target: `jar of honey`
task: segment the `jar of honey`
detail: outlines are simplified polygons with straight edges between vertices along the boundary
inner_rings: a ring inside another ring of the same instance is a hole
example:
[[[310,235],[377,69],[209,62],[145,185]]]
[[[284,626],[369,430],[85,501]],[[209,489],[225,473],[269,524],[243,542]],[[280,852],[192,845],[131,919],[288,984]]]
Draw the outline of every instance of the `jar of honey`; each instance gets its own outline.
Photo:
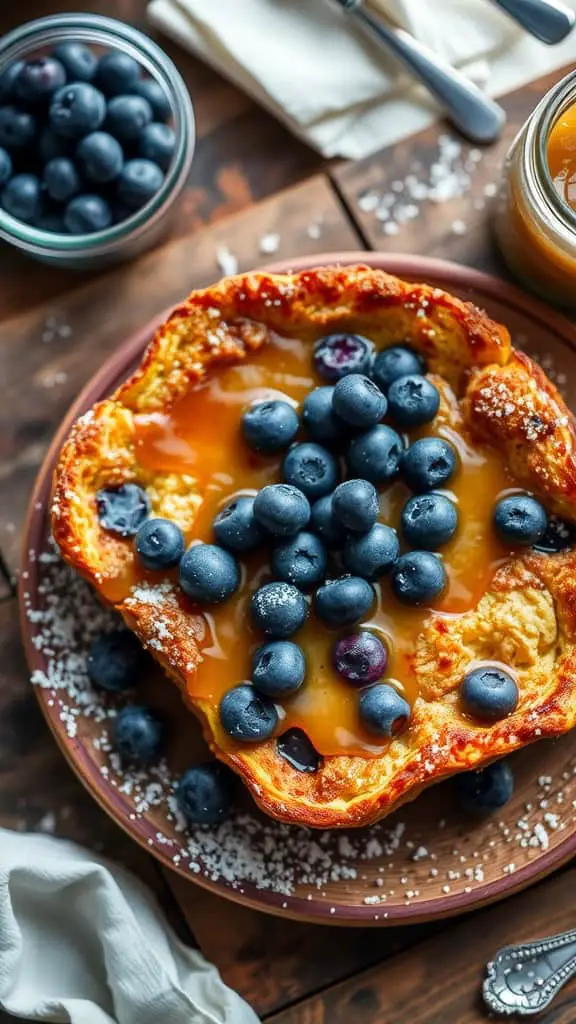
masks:
[[[576,71],[572,71],[546,94],[516,137],[508,154],[494,210],[494,229],[503,255],[511,270],[532,290],[555,302],[576,308]]]

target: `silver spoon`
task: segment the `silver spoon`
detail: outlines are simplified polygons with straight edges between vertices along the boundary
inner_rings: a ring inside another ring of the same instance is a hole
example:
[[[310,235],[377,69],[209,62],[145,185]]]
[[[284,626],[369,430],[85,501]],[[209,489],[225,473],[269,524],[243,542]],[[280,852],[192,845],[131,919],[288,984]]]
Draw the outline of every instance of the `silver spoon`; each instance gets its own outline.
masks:
[[[562,986],[576,974],[576,929],[542,940],[504,947],[487,966],[488,975],[483,984],[484,1001],[492,1012],[507,1015],[529,1015],[539,1013],[551,1003]]]
[[[573,29],[576,19],[576,13],[557,0],[493,0],[497,5],[515,20],[527,31],[541,41],[550,45],[554,45],[562,41]]]
[[[450,121],[469,139],[475,142],[486,143],[494,141],[499,135],[505,122],[505,114],[501,107],[488,97],[464,75],[454,69],[403,29],[394,27],[372,13],[363,6],[363,0],[336,0],[347,12],[351,13],[367,32],[404,64],[411,73],[422,82],[441,105]]]

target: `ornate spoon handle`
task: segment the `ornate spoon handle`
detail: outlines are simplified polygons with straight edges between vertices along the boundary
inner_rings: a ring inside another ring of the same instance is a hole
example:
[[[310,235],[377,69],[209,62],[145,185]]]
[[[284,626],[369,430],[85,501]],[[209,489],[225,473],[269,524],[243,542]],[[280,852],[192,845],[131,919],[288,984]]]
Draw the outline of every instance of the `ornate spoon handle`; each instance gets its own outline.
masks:
[[[510,1015],[514,1014],[527,1015],[539,1013],[551,1003],[562,986],[576,974],[576,929],[562,934],[532,942],[504,947],[487,966],[487,975],[483,987],[483,997],[489,1009],[496,1013]]]

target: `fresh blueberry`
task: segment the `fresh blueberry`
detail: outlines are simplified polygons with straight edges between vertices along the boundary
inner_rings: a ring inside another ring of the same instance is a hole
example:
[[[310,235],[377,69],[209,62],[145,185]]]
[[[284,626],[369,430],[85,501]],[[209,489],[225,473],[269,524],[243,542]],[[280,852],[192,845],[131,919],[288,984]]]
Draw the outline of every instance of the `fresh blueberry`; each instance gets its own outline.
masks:
[[[12,160],[8,152],[4,149],[0,147],[0,186],[3,186],[10,178],[13,172]]]
[[[102,489],[97,492],[96,499],[98,516],[101,527],[106,531],[118,534],[123,537],[135,536],[139,529],[150,513],[150,504],[146,492],[140,487],[133,483],[127,483],[119,486]]]
[[[126,143],[136,140],[142,131],[152,120],[152,108],[146,99],[136,95],[119,95],[110,100],[107,107],[107,113],[106,126],[109,132],[122,142]]]
[[[147,660],[145,652],[134,633],[127,629],[119,629],[112,632],[102,634],[95,639],[91,645],[87,661],[87,671],[89,679],[95,687],[113,693],[125,691],[138,684]]]
[[[294,585],[284,582],[272,582],[261,587],[252,595],[250,608],[253,622],[256,628],[273,638],[284,639],[292,635],[303,625],[308,613],[308,606],[303,595]]]
[[[359,374],[349,374],[338,381],[334,388],[333,401],[333,409],[336,415],[352,427],[366,429],[378,423],[386,413],[387,405],[386,399],[378,387],[369,377]]]
[[[330,627],[347,627],[365,618],[371,610],[375,599],[375,593],[373,587],[365,580],[359,577],[346,576],[326,582],[316,593],[315,604],[316,614],[321,621]]]
[[[14,87],[17,79],[23,66],[23,61],[19,61],[9,64],[0,74],[0,103],[4,103],[14,99],[15,95]]]
[[[265,741],[273,735],[278,725],[278,713],[272,701],[258,693],[251,684],[241,684],[231,689],[225,693],[220,704],[219,713],[221,725],[226,733],[238,742],[251,743]]]
[[[367,532],[375,524],[379,510],[378,494],[373,484],[364,479],[353,479],[344,482],[335,489],[332,499],[332,505],[334,517],[345,529],[361,533]]]
[[[287,696],[297,691],[303,683],[306,675],[306,660],[301,647],[291,641],[275,641],[258,648],[253,657],[251,676],[252,683],[259,692],[272,697],[282,697]]]
[[[150,518],[145,521],[140,528],[135,538],[135,549],[140,561],[145,568],[153,571],[163,569],[171,568],[179,563],[185,551],[185,539],[182,530],[176,523],[164,518]]]
[[[476,718],[489,722],[493,722],[506,717],[516,709],[519,699],[519,690],[514,678],[507,672],[495,666],[488,665],[474,669],[465,676],[460,689],[461,698],[466,712]]]
[[[346,533],[344,528],[335,518],[333,514],[332,501],[332,494],[323,496],[312,505],[310,524],[312,531],[313,529],[329,548],[340,548],[345,539]]]
[[[160,167],[151,161],[140,158],[136,158],[127,161],[119,177],[117,191],[119,199],[132,209],[138,209],[147,203],[160,189],[164,180],[164,175]]]
[[[139,155],[157,164],[165,171],[170,167],[176,145],[176,136],[172,127],[160,122],[152,122],[143,128],[138,139],[138,145]]]
[[[98,62],[96,57],[88,47],[80,43],[74,42],[63,42],[56,46],[52,54],[64,66],[69,80],[76,82],[81,81],[90,82],[94,77]]]
[[[15,150],[26,146],[33,140],[36,130],[36,120],[31,114],[13,106],[2,106],[0,110],[0,146],[9,150]]]
[[[349,374],[364,374],[369,372],[374,349],[373,343],[369,340],[358,335],[348,334],[336,334],[320,338],[316,343],[314,350],[314,363],[317,373],[324,379],[330,382],[336,381]]]
[[[151,78],[141,78],[130,89],[131,93],[144,97],[151,105],[155,121],[161,122],[166,121],[170,118],[172,112],[168,96],[162,86],[155,80]]]
[[[139,766],[145,766],[157,759],[162,749],[165,731],[163,724],[148,707],[137,705],[128,705],[119,711],[113,722],[113,743],[123,762]]]
[[[542,538],[534,545],[536,550],[548,553],[556,553],[567,549],[573,546],[576,542],[576,530],[573,524],[567,522],[554,515],[548,516],[547,528]]]
[[[282,466],[282,470],[285,481],[298,489],[313,501],[331,492],[337,484],[339,477],[338,462],[333,454],[318,444],[311,442],[305,442],[293,446],[285,457]]]
[[[350,473],[357,477],[368,480],[372,483],[379,485],[387,483],[396,477],[399,469],[404,448],[402,440],[398,433],[388,426],[383,424],[379,424],[351,441],[347,455],[347,463]]]
[[[102,56],[98,63],[96,71],[96,83],[106,96],[115,96],[124,93],[130,93],[134,88],[140,76],[140,66],[136,60],[119,50],[112,50]]]
[[[80,142],[76,151],[76,157],[82,173],[89,181],[99,184],[105,184],[117,178],[121,172],[124,162],[123,152],[119,142],[109,133],[102,131],[95,131],[85,136]]]
[[[405,479],[409,487],[414,491],[418,493],[429,491],[448,483],[457,468],[457,456],[453,445],[443,439],[435,437],[426,437],[416,441],[408,448],[403,457],[402,466]]]
[[[76,82],[65,86],[57,91],[53,96],[49,112],[50,124],[56,133],[66,138],[77,139],[99,128],[104,120],[106,112],[106,103],[103,94],[89,83],[83,82]]]
[[[323,542],[313,533],[301,531],[278,546],[273,550],[271,558],[271,567],[275,577],[283,581],[291,583],[305,591],[317,586],[325,577],[327,565],[327,553]]]
[[[35,222],[35,226],[44,231],[61,234],[66,232],[63,215],[60,210],[45,210],[38,218]]]
[[[403,345],[396,345],[377,353],[372,366],[371,376],[381,390],[386,393],[393,382],[403,376],[422,375],[425,371],[423,360],[413,349]]]
[[[427,551],[413,551],[400,556],[391,572],[391,585],[394,595],[401,603],[412,606],[419,606],[428,604],[443,593],[447,584],[447,576],[443,564],[437,556]]]
[[[299,428],[299,422],[297,414],[293,407],[286,401],[276,399],[259,402],[249,407],[242,416],[241,426],[244,439],[251,449],[264,454],[274,454],[287,448],[294,439]]]
[[[38,149],[41,159],[46,162],[59,157],[72,157],[75,144],[74,142],[56,133],[52,127],[48,126],[42,130],[38,140]]]
[[[275,484],[264,487],[256,496],[253,508],[256,519],[267,531],[275,536],[293,536],[301,530],[308,524],[310,517],[310,505],[305,495],[298,488],[285,484]]]
[[[400,734],[406,726],[410,717],[410,706],[391,685],[382,683],[369,687],[360,695],[359,708],[360,719],[368,731],[376,735],[392,738]]]
[[[344,566],[352,574],[373,581],[388,573],[398,559],[400,551],[398,538],[395,530],[388,526],[376,522],[366,533],[349,537],[344,546],[342,556]]]
[[[388,659],[388,652],[381,640],[373,632],[365,631],[344,637],[336,641],[333,651],[333,663],[336,670],[345,680],[358,686],[365,686],[373,683],[382,677],[385,671]]]
[[[235,559],[228,551],[216,545],[199,543],[190,547],[183,556],[180,563],[180,585],[185,594],[197,603],[210,605],[220,603],[228,599],[240,586],[240,569]]]
[[[392,384],[388,392],[388,411],[391,418],[403,429],[409,429],[421,426],[434,419],[439,409],[440,399],[437,388],[425,376],[409,375],[397,379]]]
[[[280,735],[276,742],[277,751],[295,770],[306,773],[315,773],[320,766],[322,759],[305,733],[300,728],[293,728]]]
[[[519,545],[533,545],[541,541],[547,530],[547,515],[545,509],[538,500],[527,494],[518,494],[503,498],[497,502],[494,512],[494,525],[497,533],[504,543]]]
[[[176,801],[180,811],[189,824],[199,824],[206,825],[217,824],[227,817],[231,809],[233,798],[233,782],[230,771],[222,764],[215,762],[206,762],[191,767],[182,774],[176,789]]]
[[[67,76],[63,64],[57,59],[51,56],[44,56],[25,62],[18,75],[14,85],[14,90],[19,100],[26,104],[34,104],[39,103],[50,98],[55,91],[65,85]]]
[[[265,531],[254,515],[254,497],[240,496],[230,503],[218,513],[213,523],[213,531],[217,543],[233,552],[244,553],[254,550],[264,542],[266,537]]]
[[[56,157],[48,162],[44,167],[43,183],[49,197],[57,202],[66,202],[80,190],[81,180],[74,163],[66,157]]]
[[[313,440],[322,444],[332,444],[342,440],[345,435],[345,429],[343,424],[336,416],[333,411],[332,402],[335,387],[329,386],[322,386],[314,389],[307,395],[303,403],[302,412],[302,423]]]
[[[66,207],[64,214],[64,223],[67,231],[73,234],[85,234],[103,230],[112,223],[112,215],[110,205],[101,196],[90,194],[83,194],[73,198]]]
[[[410,546],[423,550],[434,551],[449,542],[454,535],[458,525],[458,513],[455,504],[447,497],[441,494],[430,493],[411,497],[405,504],[401,514],[401,527],[404,538]]]
[[[465,772],[457,776],[454,781],[457,798],[462,809],[468,813],[477,815],[491,813],[500,809],[508,803],[513,796],[514,788],[514,776],[512,770],[506,761],[497,761],[478,771]]]
[[[28,223],[34,222],[39,217],[41,210],[41,183],[35,175],[29,174],[17,174],[8,181],[0,196],[0,205],[11,215],[21,221]]]

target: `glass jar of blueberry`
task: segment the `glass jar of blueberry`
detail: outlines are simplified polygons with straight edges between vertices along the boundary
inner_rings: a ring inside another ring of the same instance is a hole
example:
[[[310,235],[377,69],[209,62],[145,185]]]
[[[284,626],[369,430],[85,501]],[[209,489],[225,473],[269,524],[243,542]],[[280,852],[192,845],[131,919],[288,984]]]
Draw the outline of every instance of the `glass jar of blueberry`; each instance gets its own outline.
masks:
[[[134,257],[156,243],[168,227],[187,179],[195,143],[194,117],[189,93],[176,67],[156,43],[127,24],[98,14],[60,14],[29,22],[4,36],[0,43],[0,238],[43,262],[78,269],[96,268]]]

